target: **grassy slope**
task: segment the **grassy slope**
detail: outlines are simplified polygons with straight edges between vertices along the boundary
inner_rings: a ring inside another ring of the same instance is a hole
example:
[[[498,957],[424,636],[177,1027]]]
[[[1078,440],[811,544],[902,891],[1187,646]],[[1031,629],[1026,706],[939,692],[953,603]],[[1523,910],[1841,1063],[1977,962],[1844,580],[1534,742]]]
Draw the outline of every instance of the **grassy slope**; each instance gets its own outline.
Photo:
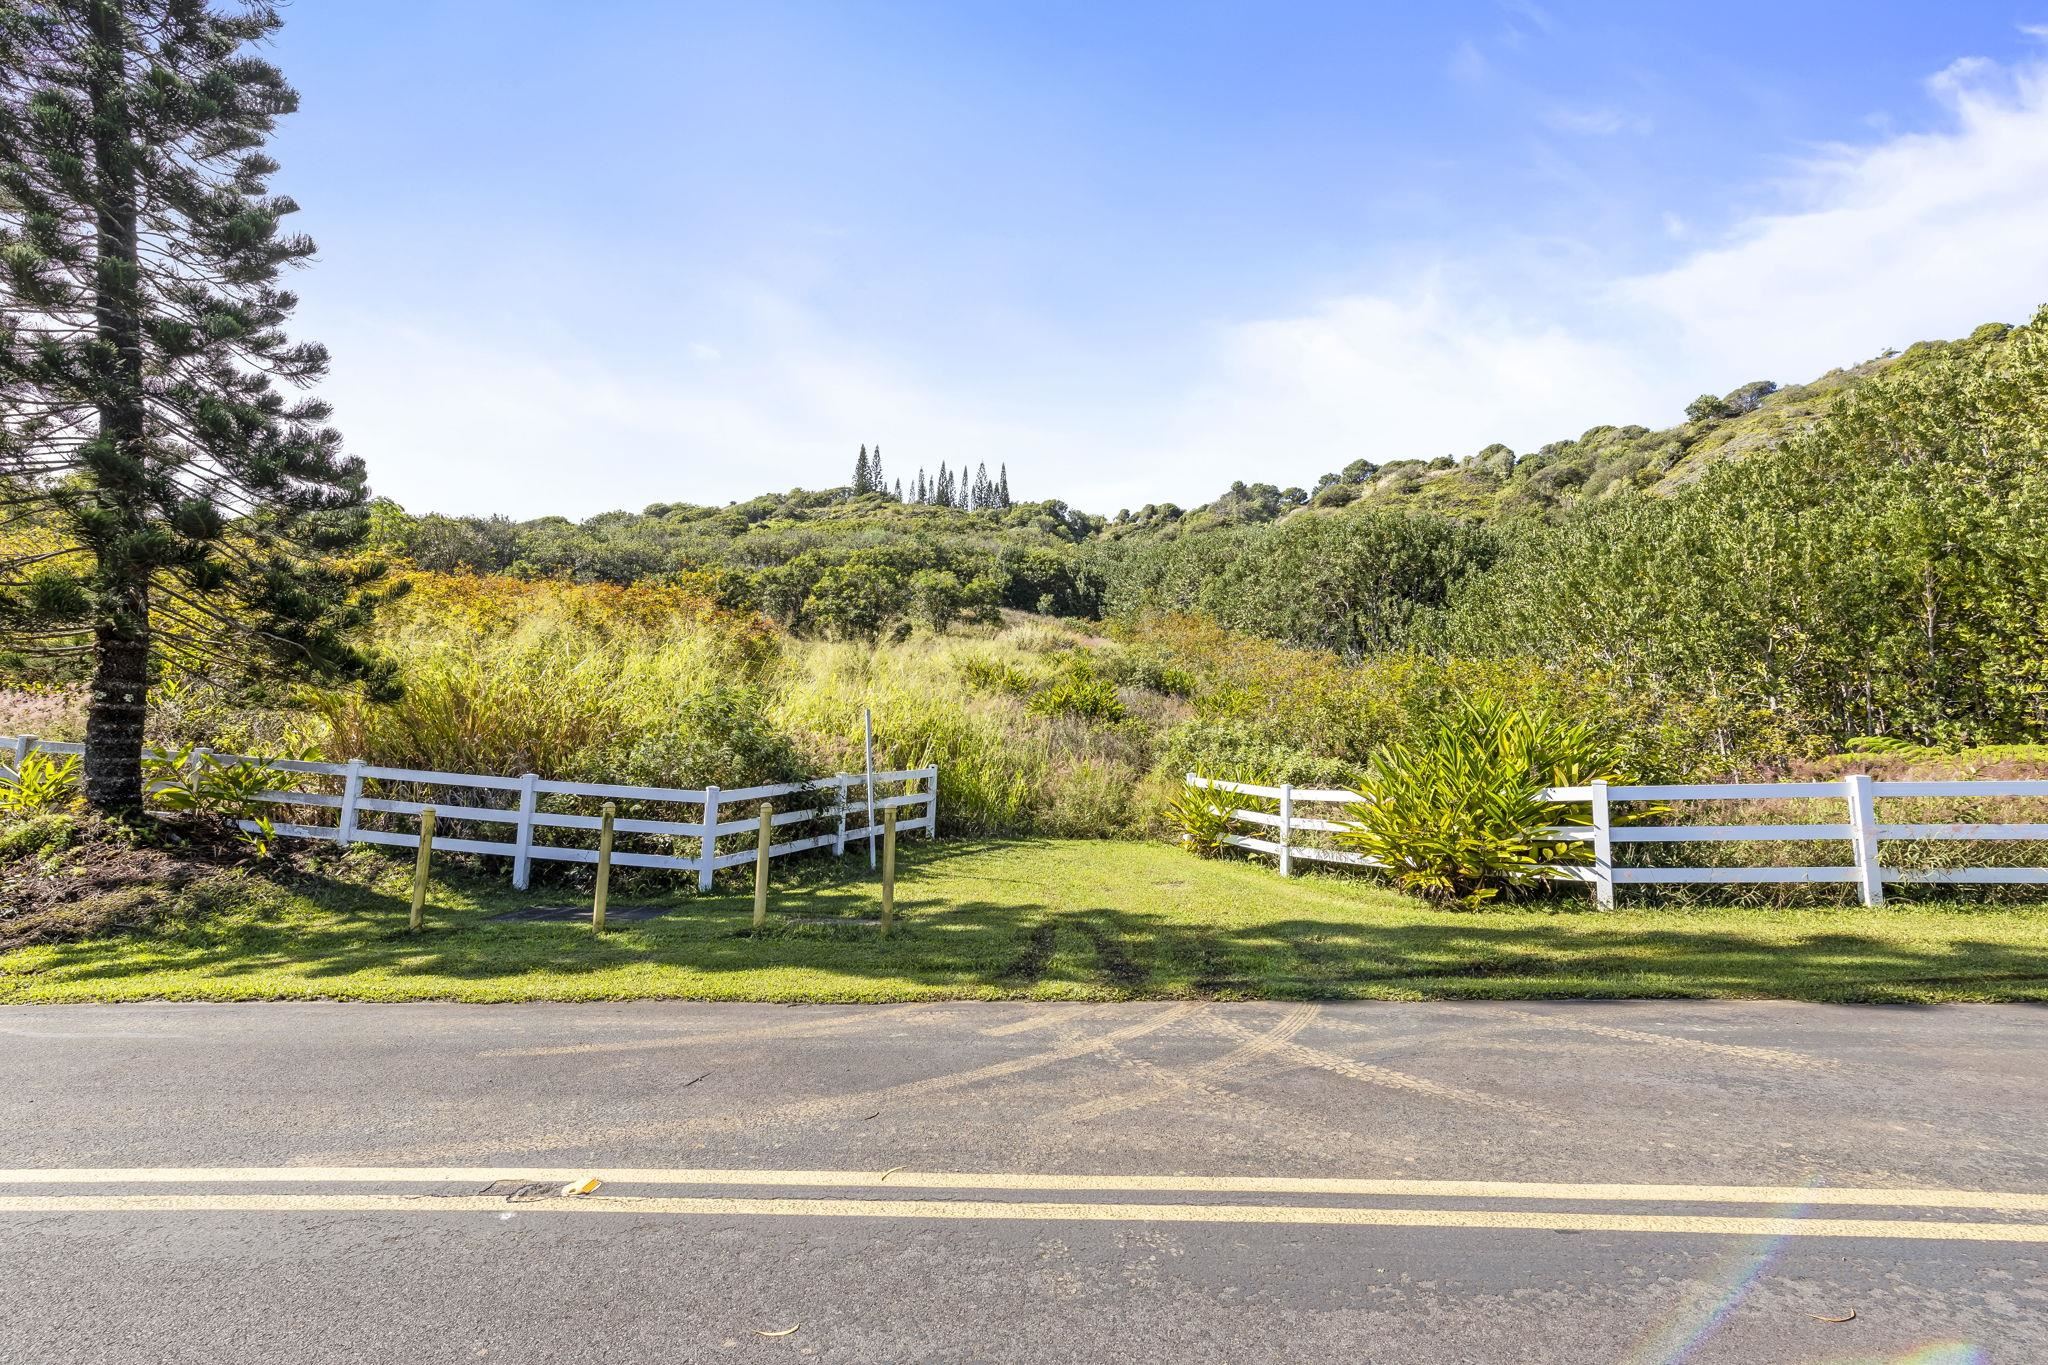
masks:
[[[904,926],[888,943],[861,926],[772,923],[763,940],[750,938],[747,894],[679,899],[670,914],[594,936],[586,924],[491,922],[492,913],[575,897],[512,894],[496,882],[437,886],[426,933],[406,934],[402,874],[390,865],[369,885],[325,884],[313,895],[251,880],[218,900],[218,909],[150,935],[23,949],[0,958],[0,1002],[278,998],[558,1000],[658,997],[784,1001],[879,1001],[953,997],[1068,999],[1163,997],[1387,998],[1598,996],[1726,996],[1875,1001],[2048,1000],[2048,917],[2029,909],[1741,910],[1531,910],[1447,914],[1357,881],[1314,877],[1288,882],[1250,864],[1206,863],[1160,846],[1053,841],[909,847],[900,889]],[[774,914],[834,917],[874,913],[876,897],[853,856],[837,867],[814,864],[779,892]]]

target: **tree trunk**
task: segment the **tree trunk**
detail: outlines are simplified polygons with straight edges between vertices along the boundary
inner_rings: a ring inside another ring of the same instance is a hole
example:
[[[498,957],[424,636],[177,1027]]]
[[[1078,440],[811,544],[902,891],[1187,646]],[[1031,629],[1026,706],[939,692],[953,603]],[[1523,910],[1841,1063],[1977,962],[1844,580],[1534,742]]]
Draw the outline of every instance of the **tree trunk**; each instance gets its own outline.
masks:
[[[95,540],[98,610],[95,625],[95,667],[87,718],[84,782],[87,804],[104,813],[140,812],[143,802],[141,755],[148,686],[150,563],[139,555],[147,476],[146,415],[143,372],[136,154],[132,146],[123,17],[114,0],[95,0],[88,12],[96,53],[89,89],[93,115],[91,134],[97,187],[95,326],[113,360],[97,401],[99,437],[115,457],[98,468],[94,496],[111,515],[110,524]]]
[[[132,814],[143,807],[142,755],[148,682],[149,638],[146,624],[139,630],[129,629],[121,620],[105,620],[95,630],[96,659],[87,714],[84,769],[85,798],[94,809],[110,814]],[[147,620],[148,598],[144,588],[120,615]]]

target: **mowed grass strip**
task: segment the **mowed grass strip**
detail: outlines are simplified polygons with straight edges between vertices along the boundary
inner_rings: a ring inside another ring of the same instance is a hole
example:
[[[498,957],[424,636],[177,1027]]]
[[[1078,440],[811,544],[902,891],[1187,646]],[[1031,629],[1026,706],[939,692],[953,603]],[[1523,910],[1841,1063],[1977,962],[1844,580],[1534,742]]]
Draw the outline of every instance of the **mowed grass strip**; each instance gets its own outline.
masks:
[[[480,874],[436,882],[423,934],[407,934],[405,872],[387,859],[355,879],[285,884],[250,874],[211,883],[202,908],[142,933],[21,949],[0,956],[0,1003],[278,999],[522,1001],[666,998],[807,1002],[909,1001],[927,999],[1393,999],[1611,997],[1721,997],[1883,1002],[2048,1000],[2048,909],[1900,904],[1882,909],[1592,909],[1579,901],[1475,912],[1438,910],[1361,880],[1330,875],[1281,880],[1266,866],[1199,860],[1167,847],[1090,841],[910,843],[904,849],[894,938],[855,922],[878,912],[879,892],[859,855],[781,866],[768,931],[754,938],[747,877],[710,896],[637,897],[622,889],[613,906],[660,905],[664,913],[594,934],[587,923],[494,920],[509,909],[587,902],[587,893],[565,888],[519,894]]]

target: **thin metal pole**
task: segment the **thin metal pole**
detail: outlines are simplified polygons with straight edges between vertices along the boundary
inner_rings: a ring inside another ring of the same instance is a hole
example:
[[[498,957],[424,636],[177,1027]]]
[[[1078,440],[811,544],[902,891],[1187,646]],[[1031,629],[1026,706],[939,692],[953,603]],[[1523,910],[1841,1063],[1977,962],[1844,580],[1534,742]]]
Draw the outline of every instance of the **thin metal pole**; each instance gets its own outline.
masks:
[[[867,847],[871,871],[876,868],[875,772],[873,730],[871,709],[863,708],[864,730],[865,770],[867,821]]]
[[[430,804],[422,808],[417,861],[410,910],[410,932],[418,932],[422,929],[424,903],[429,875],[436,818],[435,808]]]
[[[605,928],[614,835],[615,803],[607,801],[602,808],[596,880],[592,920],[594,931],[602,933]]]
[[[772,840],[772,827],[773,807],[769,802],[762,802],[759,808],[759,828],[753,921],[753,927],[757,932],[764,927],[768,898],[770,852]]]

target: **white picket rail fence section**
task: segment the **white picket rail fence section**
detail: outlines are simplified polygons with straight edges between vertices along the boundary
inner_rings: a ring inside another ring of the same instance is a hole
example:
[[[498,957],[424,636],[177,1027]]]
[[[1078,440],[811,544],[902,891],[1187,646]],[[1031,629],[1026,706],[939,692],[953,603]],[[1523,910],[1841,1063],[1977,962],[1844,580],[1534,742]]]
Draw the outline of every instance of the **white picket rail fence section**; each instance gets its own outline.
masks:
[[[695,820],[614,819],[616,833],[694,838],[700,847],[692,857],[615,850],[611,862],[620,866],[696,871],[700,887],[708,890],[718,869],[755,862],[755,846],[720,854],[717,837],[758,833],[758,804],[780,797],[805,796],[815,804],[773,813],[773,829],[823,823],[824,830],[770,845],[770,858],[829,848],[837,856],[849,846],[880,838],[884,810],[918,808],[915,817],[897,822],[898,833],[936,832],[938,768],[875,772],[875,788],[900,784],[906,789],[893,795],[869,790],[866,774],[841,774],[808,782],[722,790],[715,786],[700,790],[557,781],[530,773],[517,777],[424,771],[368,765],[357,759],[343,764],[213,754],[222,763],[262,762],[278,772],[342,778],[340,792],[281,789],[260,794],[256,799],[277,806],[335,811],[334,824],[273,823],[273,832],[281,837],[418,848],[419,831],[364,828],[360,819],[365,813],[417,817],[432,804],[442,825],[463,822],[511,827],[510,841],[435,835],[435,849],[511,858],[513,886],[526,889],[534,860],[596,864],[596,849],[545,842],[536,836],[546,831],[597,832],[600,816],[540,810],[543,797],[581,798],[697,808]],[[365,794],[370,783],[437,787],[472,793],[505,792],[512,804],[501,806],[454,805]],[[12,778],[30,752],[82,755],[84,745],[0,736],[14,762],[0,770]],[[871,801],[875,824],[867,824]]]
[[[2048,823],[1890,823],[1879,820],[1876,802],[1888,798],[2048,798],[2048,781],[1882,781],[1857,773],[1837,781],[1628,786],[1596,782],[1586,786],[1546,789],[1546,801],[1588,805],[1586,822],[1553,827],[1547,832],[1557,840],[1592,844],[1591,864],[1544,868],[1544,878],[1591,883],[1601,907],[1613,907],[1617,887],[1635,885],[1810,883],[1856,884],[1863,905],[1882,905],[1887,885],[2048,885],[2048,867],[1887,868],[1882,861],[1884,841],[2048,841]],[[1277,801],[1279,812],[1232,809],[1231,820],[1272,828],[1274,838],[1226,833],[1223,843],[1276,856],[1281,876],[1291,875],[1296,858],[1377,867],[1378,862],[1355,852],[1297,844],[1296,831],[1337,832],[1342,821],[1297,815],[1300,805],[1343,806],[1371,799],[1348,789],[1258,785],[1220,781],[1188,773],[1189,786]],[[1795,842],[1840,840],[1850,845],[1851,865],[1815,867],[1616,867],[1614,845],[1707,842]],[[1613,806],[1620,802],[1831,800],[1844,802],[1846,822],[1772,825],[1645,825],[1614,822]]]

